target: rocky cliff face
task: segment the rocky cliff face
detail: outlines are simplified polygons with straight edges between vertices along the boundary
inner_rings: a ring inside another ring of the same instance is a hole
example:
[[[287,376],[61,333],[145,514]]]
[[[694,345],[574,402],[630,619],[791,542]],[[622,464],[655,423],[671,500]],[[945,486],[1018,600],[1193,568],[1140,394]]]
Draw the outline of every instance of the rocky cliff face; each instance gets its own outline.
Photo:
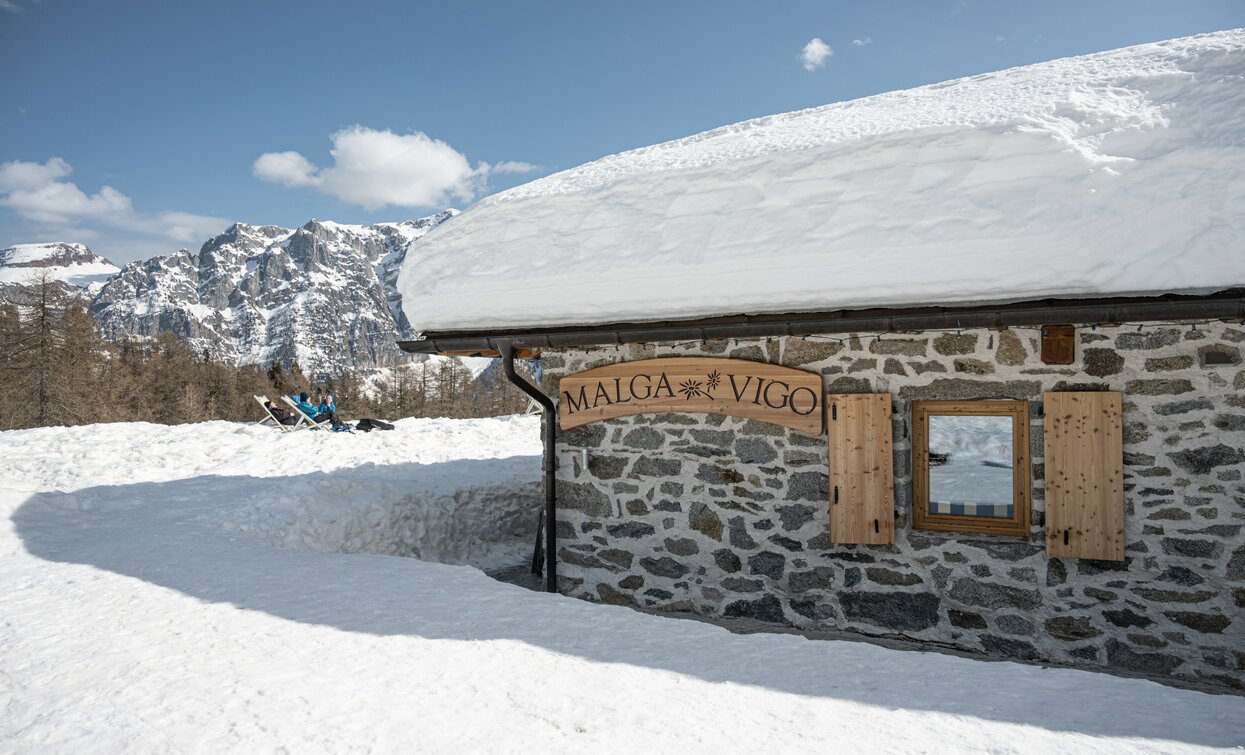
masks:
[[[377,368],[402,361],[395,337],[408,329],[395,283],[408,246],[436,226],[458,214],[449,210],[417,220],[361,226],[313,220],[298,229],[236,224],[203,245],[197,254],[184,251],[127,264],[96,295],[90,307],[105,337],[153,336],[162,331],[170,331],[213,358],[238,363],[297,363],[308,373],[335,373],[344,368]]]

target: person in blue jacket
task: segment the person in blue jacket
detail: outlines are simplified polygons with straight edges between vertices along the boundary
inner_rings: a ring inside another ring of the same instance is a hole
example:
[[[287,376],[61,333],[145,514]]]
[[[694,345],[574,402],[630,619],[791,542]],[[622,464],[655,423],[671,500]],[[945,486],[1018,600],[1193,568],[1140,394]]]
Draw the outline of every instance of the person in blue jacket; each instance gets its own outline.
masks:
[[[290,399],[295,402],[300,410],[316,423],[330,422],[334,427],[342,424],[336,415],[335,406],[332,402],[328,403],[315,404],[311,403],[309,394],[304,391],[295,396],[291,394]]]

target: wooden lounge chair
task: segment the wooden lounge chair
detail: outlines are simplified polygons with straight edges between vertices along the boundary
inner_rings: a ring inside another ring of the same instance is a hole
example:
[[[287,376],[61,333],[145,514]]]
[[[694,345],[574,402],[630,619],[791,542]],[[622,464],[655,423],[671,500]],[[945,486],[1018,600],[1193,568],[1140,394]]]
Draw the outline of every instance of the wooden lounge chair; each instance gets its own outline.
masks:
[[[300,429],[304,428],[311,429],[315,429],[332,428],[328,422],[318,423],[314,421],[300,409],[297,403],[292,400],[289,396],[282,395],[281,398],[291,409],[300,420],[292,429]]]
[[[256,424],[266,425],[271,424],[283,432],[291,432],[306,428],[315,428],[319,426],[312,422],[307,417],[300,412],[296,415],[299,420],[293,424],[283,424],[275,417],[267,407],[268,399],[266,396],[252,396],[259,403],[264,410],[266,417]]]

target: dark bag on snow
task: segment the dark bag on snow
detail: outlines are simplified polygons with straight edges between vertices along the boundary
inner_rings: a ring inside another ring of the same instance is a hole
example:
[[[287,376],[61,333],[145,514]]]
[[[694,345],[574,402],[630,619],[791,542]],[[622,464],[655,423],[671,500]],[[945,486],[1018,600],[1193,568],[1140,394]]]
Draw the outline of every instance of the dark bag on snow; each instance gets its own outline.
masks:
[[[369,432],[374,429],[383,430],[394,430],[394,425],[377,419],[367,418],[363,418],[357,422],[356,429],[363,432]]]

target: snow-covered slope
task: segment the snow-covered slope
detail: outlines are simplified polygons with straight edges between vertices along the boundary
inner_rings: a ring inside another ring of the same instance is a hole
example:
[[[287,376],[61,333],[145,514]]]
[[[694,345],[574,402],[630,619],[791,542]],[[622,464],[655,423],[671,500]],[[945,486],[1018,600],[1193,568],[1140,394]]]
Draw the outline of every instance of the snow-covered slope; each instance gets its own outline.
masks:
[[[361,226],[314,220],[297,229],[236,224],[204,245],[196,255],[185,251],[128,264],[98,293],[91,307],[105,337],[152,336],[166,330],[219,359],[243,363],[298,362],[307,373],[338,373],[343,367],[368,368],[392,364],[401,357],[394,338],[407,327],[395,281],[409,244],[457,213],[451,210],[417,220]]]
[[[45,271],[54,279],[62,282],[73,288],[82,290],[88,295],[93,295],[113,275],[119,272],[119,268],[108,260],[95,254],[85,244],[56,242],[35,244],[22,244],[0,249],[0,284],[25,283],[37,278]]]
[[[434,231],[409,255],[400,280],[407,315],[418,330],[596,323],[730,314],[1144,292],[1204,291],[1245,284],[1245,28],[1034,65],[734,124],[687,138],[604,158],[486,198],[453,222]]]
[[[718,627],[537,593],[495,582],[476,569],[377,554],[416,553],[427,559],[474,562],[492,552],[508,521],[533,527],[534,517],[507,519],[507,511],[531,512],[539,503],[539,424],[535,418],[485,420],[405,420],[392,433],[282,435],[275,430],[218,423],[171,427],[131,424],[0,432],[0,751],[17,753],[428,752],[734,752],[1189,753],[1231,749],[1245,741],[1245,701],[1088,672],[893,650],[858,642],[812,641],[785,634],[738,635]]]

